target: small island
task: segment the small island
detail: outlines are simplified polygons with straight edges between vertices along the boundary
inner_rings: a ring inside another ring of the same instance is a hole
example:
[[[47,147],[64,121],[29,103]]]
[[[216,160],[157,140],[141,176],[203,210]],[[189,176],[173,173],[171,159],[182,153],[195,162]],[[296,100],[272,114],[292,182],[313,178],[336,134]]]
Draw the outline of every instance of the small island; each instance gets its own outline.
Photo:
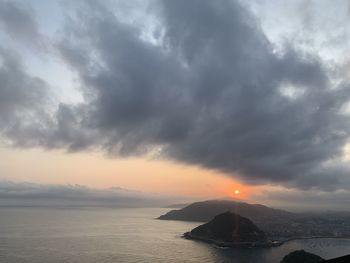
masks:
[[[261,230],[250,220],[237,214],[230,212],[226,212],[215,216],[212,220],[207,223],[203,224],[184,234],[184,237],[188,239],[198,240],[214,244],[221,247],[270,247],[280,245],[278,242],[273,242],[268,240],[264,232]]]

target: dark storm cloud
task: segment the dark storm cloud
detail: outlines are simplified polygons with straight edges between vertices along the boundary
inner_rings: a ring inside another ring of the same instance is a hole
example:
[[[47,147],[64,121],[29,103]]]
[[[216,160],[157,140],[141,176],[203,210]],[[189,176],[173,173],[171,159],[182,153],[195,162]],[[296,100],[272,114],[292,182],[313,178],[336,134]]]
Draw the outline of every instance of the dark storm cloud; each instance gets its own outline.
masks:
[[[314,187],[328,190],[350,187],[347,164],[334,161],[341,156],[348,137],[349,128],[348,117],[339,111],[349,99],[350,92],[348,83],[343,82],[335,87],[331,86],[327,71],[319,57],[296,50],[291,43],[278,53],[274,52],[274,46],[268,41],[254,17],[236,1],[178,1],[153,1],[150,9],[159,27],[153,35],[154,41],[149,41],[142,35],[148,28],[140,28],[131,23],[126,24],[100,2],[90,2],[80,9],[76,18],[70,19],[64,36],[57,46],[66,63],[78,74],[85,100],[80,106],[61,105],[52,124],[37,130],[40,138],[33,135],[29,139],[47,147],[66,147],[73,151],[96,147],[100,147],[113,154],[126,156],[146,153],[158,146],[162,157],[222,171],[230,175],[239,176],[250,183],[264,183],[269,182],[304,188]]]
[[[45,47],[42,34],[40,34],[33,10],[23,2],[15,1],[9,1],[5,0],[0,2],[0,29],[2,29],[10,35],[13,39],[18,39],[21,44],[25,46],[30,46],[39,48],[43,48]]]
[[[349,99],[349,90],[341,86],[331,89],[325,69],[317,57],[307,54],[302,54],[288,46],[282,54],[275,54],[271,45],[252,16],[237,3],[230,1],[166,1],[160,3],[157,9],[164,33],[157,46],[142,40],[137,29],[124,24],[105,9],[101,8],[94,12],[86,11],[82,28],[77,28],[59,45],[63,56],[79,74],[86,93],[91,94],[86,125],[99,131],[106,141],[104,147],[115,153],[128,155],[146,151],[152,145],[162,145],[162,155],[181,161],[223,171],[229,174],[240,174],[242,178],[252,182],[277,182],[308,187],[316,186],[321,188],[336,187],[346,180],[347,169],[339,168],[325,163],[341,155],[348,136],[348,120],[346,116],[339,114],[339,108]],[[292,89],[291,96],[282,92],[286,89]],[[83,32],[84,42],[78,37]]]

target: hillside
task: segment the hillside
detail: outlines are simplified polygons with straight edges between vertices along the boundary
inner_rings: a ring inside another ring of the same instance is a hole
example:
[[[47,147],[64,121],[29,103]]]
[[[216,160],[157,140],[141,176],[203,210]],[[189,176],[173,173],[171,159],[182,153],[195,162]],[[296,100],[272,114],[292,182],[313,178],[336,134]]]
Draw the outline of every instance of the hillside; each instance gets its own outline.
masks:
[[[181,209],[177,210],[172,210],[165,214],[160,216],[158,219],[165,220],[178,220],[189,221],[206,222],[210,220],[219,214],[228,211],[235,213],[248,218],[256,222],[266,219],[272,219],[277,218],[280,220],[284,218],[289,219],[297,215],[283,210],[275,209],[263,205],[257,204],[250,204],[242,202],[233,201],[227,200],[209,200],[207,201],[195,202]]]
[[[325,260],[319,256],[305,251],[303,250],[296,250],[298,251],[294,251],[285,256],[280,263],[315,263],[324,262]]]
[[[250,245],[257,242],[264,242],[265,244],[266,238],[264,232],[252,223],[249,219],[233,213],[229,212],[225,212],[216,216],[209,222],[199,226],[188,232],[184,236],[189,239],[194,239],[226,246],[243,245]]]

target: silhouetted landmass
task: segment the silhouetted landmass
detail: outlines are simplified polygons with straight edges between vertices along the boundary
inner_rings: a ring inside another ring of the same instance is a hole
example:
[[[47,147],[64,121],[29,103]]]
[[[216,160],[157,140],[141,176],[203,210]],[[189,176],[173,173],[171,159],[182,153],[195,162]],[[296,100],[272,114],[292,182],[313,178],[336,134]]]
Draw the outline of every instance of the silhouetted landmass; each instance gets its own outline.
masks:
[[[286,211],[272,208],[258,204],[250,204],[242,202],[227,200],[208,200],[210,201],[195,202],[181,209],[172,210],[158,218],[164,220],[179,220],[188,221],[207,222],[219,214],[229,211],[250,219],[256,225],[265,232],[270,239],[275,239],[283,241],[295,238],[326,237],[350,237],[350,212],[344,212],[310,213],[293,213]]]
[[[184,204],[184,203],[180,204],[174,204],[168,205],[164,208],[183,208],[189,205],[188,203]]]
[[[319,256],[305,251],[303,250],[298,250],[290,253],[283,258],[280,263],[315,263],[324,262],[325,260]]]
[[[235,213],[248,218],[254,221],[258,221],[264,218],[280,218],[289,218],[294,216],[295,214],[282,210],[270,208],[266,206],[258,204],[250,204],[242,202],[233,201],[227,200],[210,200],[208,201],[196,202],[189,205],[181,209],[177,210],[172,210],[164,215],[160,215],[159,219],[166,220],[178,220],[189,221],[206,222],[210,220],[219,214],[228,211]]]
[[[273,243],[268,243],[264,232],[254,225],[252,221],[247,218],[241,216],[237,214],[230,212],[226,212],[216,216],[209,222],[199,226],[188,232],[184,234],[185,238],[198,240],[216,244],[216,245],[229,247],[234,246],[271,246]]]

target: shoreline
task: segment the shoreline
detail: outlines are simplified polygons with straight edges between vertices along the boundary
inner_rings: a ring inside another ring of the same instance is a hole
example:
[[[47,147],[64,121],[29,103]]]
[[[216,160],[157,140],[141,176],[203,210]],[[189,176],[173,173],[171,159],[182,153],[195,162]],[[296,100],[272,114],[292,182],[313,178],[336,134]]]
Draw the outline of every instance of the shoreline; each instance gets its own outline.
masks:
[[[240,242],[225,242],[211,239],[194,235],[189,232],[187,232],[183,234],[183,238],[185,238],[189,240],[195,240],[204,242],[209,244],[213,244],[219,247],[228,248],[268,248],[280,246],[284,243],[280,241],[258,241],[252,242],[254,241]]]
[[[350,239],[350,236],[312,236],[310,237],[296,237],[290,238],[283,240],[279,240],[280,242],[285,243],[290,242],[295,240],[299,240],[314,239]]]
[[[321,236],[299,237],[295,237],[283,240],[275,239],[277,240],[269,240],[264,242],[260,241],[252,242],[246,241],[248,242],[225,242],[211,239],[194,235],[189,232],[185,232],[182,237],[188,240],[192,240],[204,242],[208,244],[213,244],[216,246],[224,248],[269,248],[278,247],[283,245],[286,243],[297,240],[316,239],[349,239],[350,241],[350,236],[334,237],[336,236]]]

